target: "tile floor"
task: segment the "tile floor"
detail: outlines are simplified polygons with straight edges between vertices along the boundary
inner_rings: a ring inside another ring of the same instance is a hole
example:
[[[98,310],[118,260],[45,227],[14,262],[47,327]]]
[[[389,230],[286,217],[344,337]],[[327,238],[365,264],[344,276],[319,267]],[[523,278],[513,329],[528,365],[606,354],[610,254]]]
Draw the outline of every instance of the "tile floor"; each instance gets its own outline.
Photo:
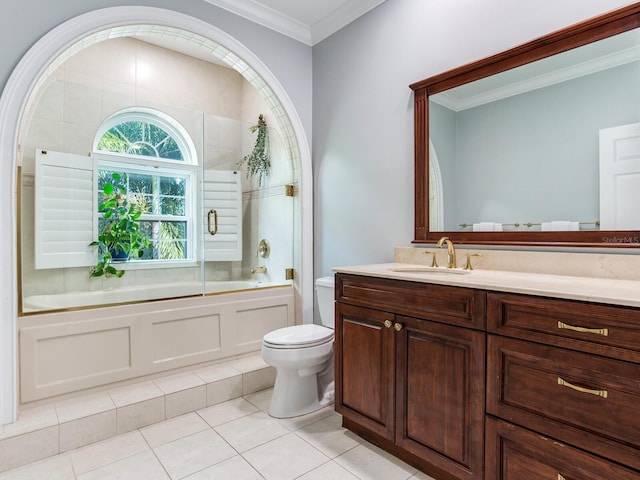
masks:
[[[279,480],[434,480],[341,427],[341,416],[330,407],[308,415],[291,419],[274,419],[267,414],[272,389],[267,389],[178,416],[33,463],[0,474],[0,480],[174,480],[179,479],[198,480],[215,479],[252,480],[256,479]]]

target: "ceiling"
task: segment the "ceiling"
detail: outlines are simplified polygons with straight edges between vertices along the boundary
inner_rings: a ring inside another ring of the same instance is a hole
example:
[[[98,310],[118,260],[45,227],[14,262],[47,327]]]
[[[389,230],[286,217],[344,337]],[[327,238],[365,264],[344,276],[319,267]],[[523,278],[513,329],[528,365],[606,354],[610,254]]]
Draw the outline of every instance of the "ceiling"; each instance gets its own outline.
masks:
[[[204,0],[212,4],[229,11],[309,45],[315,45],[351,22],[384,2],[386,0]]]

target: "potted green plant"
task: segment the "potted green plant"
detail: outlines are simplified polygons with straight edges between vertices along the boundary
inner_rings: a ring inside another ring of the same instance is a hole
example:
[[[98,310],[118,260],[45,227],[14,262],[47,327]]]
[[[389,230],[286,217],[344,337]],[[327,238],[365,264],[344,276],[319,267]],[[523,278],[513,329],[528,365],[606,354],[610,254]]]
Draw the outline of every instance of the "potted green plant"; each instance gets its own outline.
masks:
[[[111,276],[122,277],[126,271],[113,267],[113,262],[126,261],[133,257],[141,257],[144,253],[144,249],[150,246],[150,240],[142,234],[138,220],[142,213],[140,206],[129,193],[126,187],[126,179],[119,173],[113,172],[109,181],[104,184],[101,201],[98,208],[102,215],[97,239],[88,245],[98,247],[98,262],[90,270],[90,277]]]

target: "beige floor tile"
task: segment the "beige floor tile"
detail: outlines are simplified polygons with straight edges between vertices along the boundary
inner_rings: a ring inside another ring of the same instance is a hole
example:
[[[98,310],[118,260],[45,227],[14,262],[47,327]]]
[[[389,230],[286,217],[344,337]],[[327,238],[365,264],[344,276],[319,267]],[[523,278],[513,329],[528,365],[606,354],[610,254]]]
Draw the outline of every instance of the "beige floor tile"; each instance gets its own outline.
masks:
[[[0,474],[0,480],[75,480],[75,476],[69,454],[58,455],[12,470]]]
[[[55,406],[51,405],[21,410],[19,413],[18,420],[14,423],[5,425],[0,427],[0,440],[6,438],[31,432],[58,425],[58,420]]]
[[[224,479],[243,480],[262,480],[264,479],[251,465],[238,455],[187,477],[183,480],[220,480]],[[328,480],[326,478],[322,480]]]
[[[220,365],[214,365],[194,370],[193,373],[202,379],[206,383],[210,383],[235,377],[241,376],[241,371],[232,367],[222,364]]]
[[[410,480],[437,480],[432,477],[426,474],[421,472],[417,472],[414,476],[410,477]]]
[[[265,412],[259,412],[217,426],[215,429],[231,446],[241,453],[280,437],[289,433],[288,429],[278,422],[270,417]]]
[[[238,398],[209,407],[197,411],[198,415],[204,419],[211,427],[215,427],[233,420],[258,412],[257,407],[251,403],[242,398]]]
[[[169,477],[160,463],[151,451],[145,451],[116,462],[77,476],[77,480],[139,480],[143,479],[154,480],[169,480]]]
[[[143,383],[137,384],[113,390],[108,392],[116,407],[122,407],[165,396],[163,392],[154,382],[145,382]]]
[[[79,474],[102,467],[115,462],[150,449],[140,432],[136,431],[108,439],[70,452],[69,451],[75,472]]]
[[[154,450],[161,463],[169,473],[172,479],[179,479],[209,467],[234,456],[238,453],[230,447],[225,440],[212,430],[206,430],[161,446]]]
[[[358,478],[333,461],[326,463],[307,473],[299,477],[298,480],[358,480]]]
[[[276,371],[272,366],[260,369],[243,373],[243,395],[246,395],[272,387],[274,384],[276,375]]]
[[[265,368],[268,366],[264,361],[260,355],[255,355],[228,362],[226,365],[237,370],[243,373],[245,373]]]
[[[125,406],[118,407],[116,412],[117,418],[117,433],[119,434],[131,431],[163,421],[165,418],[165,399],[164,396],[156,398]]]
[[[245,459],[268,480],[292,480],[308,472],[329,461],[329,458],[324,455],[309,444],[293,433],[289,434],[255,448],[243,454]],[[382,479],[386,477],[378,477]]]
[[[263,390],[250,394],[244,396],[245,399],[253,404],[258,408],[263,411],[267,411],[269,409],[273,392],[273,388],[268,388]]]
[[[111,398],[106,392],[99,394],[72,399],[56,404],[56,410],[60,424],[113,410],[114,412],[116,407]]]
[[[199,416],[195,413],[188,413],[142,429],[141,432],[150,446],[154,448],[194,434],[210,428],[208,424]]]
[[[35,461],[41,460],[59,453],[59,428],[55,426],[9,438],[0,441],[0,472],[19,467]]]
[[[116,409],[106,412],[82,418],[65,423],[63,423],[59,426],[60,452],[64,452],[88,445],[115,436],[117,432],[116,427]]]
[[[205,384],[200,386],[179,391],[165,396],[165,414],[166,418],[171,418],[201,409],[207,407],[207,400],[206,388]]]
[[[335,458],[335,462],[362,480],[405,480],[417,473],[416,469],[389,454],[375,446],[364,441],[362,444],[348,451],[339,457]]]
[[[207,383],[206,389],[207,395],[207,406],[215,405],[219,403],[227,401],[242,396],[243,388],[243,383],[242,374],[234,377],[216,381],[211,383]]]
[[[334,414],[333,406],[329,407],[326,407],[308,414],[295,417],[276,419],[291,431],[296,431],[302,428]]]
[[[352,449],[360,444],[359,437],[345,429],[341,427],[342,417],[338,414],[334,413],[295,432],[298,435],[330,458],[334,458]]]
[[[171,394],[196,387],[205,385],[205,382],[198,376],[190,372],[155,379],[154,382],[166,395]]]

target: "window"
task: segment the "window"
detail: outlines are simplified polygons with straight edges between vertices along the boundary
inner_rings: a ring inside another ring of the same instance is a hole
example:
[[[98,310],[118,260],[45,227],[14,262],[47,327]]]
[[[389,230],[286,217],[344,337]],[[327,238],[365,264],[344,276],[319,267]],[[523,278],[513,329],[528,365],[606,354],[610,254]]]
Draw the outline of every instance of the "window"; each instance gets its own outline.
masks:
[[[36,153],[35,178],[35,269],[41,269],[88,266],[95,264],[97,251],[89,245],[96,237],[103,220],[98,210],[105,183],[115,171],[124,179],[129,193],[141,208],[140,229],[149,238],[151,246],[142,257],[131,261],[150,266],[201,258],[207,261],[236,261],[242,259],[242,204],[241,177],[236,171],[209,170],[200,175],[194,146],[187,132],[167,115],[147,109],[121,111],[106,120],[98,130],[94,143],[94,152],[90,157],[38,149]]]
[[[105,184],[115,171],[122,176],[130,196],[142,213],[139,220],[141,230],[150,241],[151,246],[142,257],[132,261],[171,260],[181,260],[193,258],[195,253],[194,190],[195,169],[192,164],[195,154],[190,147],[189,138],[179,125],[162,113],[146,110],[125,110],[109,118],[99,130],[95,142],[96,156],[98,160],[98,205]],[[103,220],[99,218],[98,229]]]

